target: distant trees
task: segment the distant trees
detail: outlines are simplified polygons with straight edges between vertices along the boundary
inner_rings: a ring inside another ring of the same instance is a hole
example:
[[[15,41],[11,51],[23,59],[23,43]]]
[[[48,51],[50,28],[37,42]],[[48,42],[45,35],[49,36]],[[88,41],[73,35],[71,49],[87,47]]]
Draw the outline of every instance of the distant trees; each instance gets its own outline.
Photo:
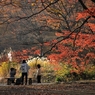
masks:
[[[0,1],[0,23],[1,27],[0,30],[3,32],[0,34],[5,34],[2,36],[4,37],[0,39],[1,40],[1,44],[6,47],[9,45],[4,45],[7,43],[11,45],[14,45],[14,49],[16,49],[18,46],[18,49],[27,48],[36,47],[35,51],[40,51],[40,55],[43,56],[47,56],[51,53],[56,53],[55,48],[57,50],[60,44],[63,48],[64,46],[64,49],[57,53],[64,52],[67,47],[70,46],[71,51],[79,49],[85,49],[85,47],[80,45],[82,45],[89,46],[91,49],[94,44],[94,37],[95,33],[94,34],[95,28],[94,29],[95,21],[95,10],[94,6],[95,4],[93,0],[88,3],[88,1],[82,0],[2,0],[4,1]],[[79,44],[81,43],[78,41],[84,42],[86,43],[84,44]],[[85,38],[88,38],[91,37],[89,40]],[[90,43],[93,43],[93,44],[90,45]],[[12,38],[11,39],[11,40],[8,39]],[[67,42],[67,43],[64,42],[68,41]],[[6,31],[7,29],[7,32],[4,31]]]
[[[48,39],[48,38],[47,34],[51,34],[47,32],[51,32],[52,28],[47,25],[46,23],[47,23],[46,19],[47,17],[43,14],[47,14],[46,13],[42,13],[47,7],[55,3],[57,2],[55,2],[49,5],[45,8],[44,9],[41,5],[41,1],[36,0],[32,1],[34,0],[22,0],[24,1],[20,0],[19,1],[17,0],[4,0],[0,2],[0,7],[1,5],[0,10],[1,14],[0,15],[1,22],[0,23],[1,27],[0,30],[2,31],[1,35],[2,34],[0,38],[1,38],[1,42],[2,46],[7,47],[9,46],[5,43],[7,43],[11,45],[13,49],[17,50],[17,49],[30,47],[36,45],[37,47],[38,40],[40,37],[44,38],[44,40],[45,42],[49,40],[49,39],[52,39],[52,34],[51,37]],[[47,37],[42,37],[43,35]],[[53,36],[54,34],[52,32]],[[3,38],[2,36],[3,34]],[[18,46],[19,44],[19,48]],[[13,36],[10,36],[11,35]]]

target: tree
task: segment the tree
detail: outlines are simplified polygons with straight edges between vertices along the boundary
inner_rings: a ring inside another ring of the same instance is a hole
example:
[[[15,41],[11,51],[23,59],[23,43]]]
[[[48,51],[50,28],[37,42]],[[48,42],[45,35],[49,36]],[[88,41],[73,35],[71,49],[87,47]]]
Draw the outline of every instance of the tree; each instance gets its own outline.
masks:
[[[7,33],[11,31],[13,39],[15,39],[12,43],[15,41],[15,43],[17,42],[18,44],[24,48],[27,48],[33,46],[38,46],[36,50],[41,50],[41,55],[47,55],[53,52],[55,52],[54,49],[58,47],[57,44],[63,44],[64,41],[70,39],[72,39],[73,43],[72,46],[76,47],[74,49],[77,47],[77,40],[80,34],[83,35],[95,35],[93,26],[95,25],[93,20],[95,20],[94,17],[94,6],[90,7],[86,6],[86,3],[89,1],[81,0],[22,0],[15,0],[5,0],[0,2],[1,6],[1,23],[2,27],[5,27],[6,24],[7,28],[8,31],[8,29],[11,30],[7,32]],[[49,34],[51,33],[55,36],[52,39],[52,35],[50,39],[48,38],[46,39],[47,36],[44,37],[44,34]],[[44,44],[45,44],[48,43],[49,47],[50,48],[44,49],[43,46],[46,48]],[[61,33],[61,35],[56,37],[54,34],[56,34],[56,32],[59,33]],[[8,33],[7,36],[4,38],[9,37],[10,39],[10,35]],[[89,6],[93,3],[95,2],[91,2],[90,4],[89,2]],[[8,9],[9,10],[11,11],[9,13]],[[14,27],[16,24],[16,28]],[[71,37],[74,36],[73,38]],[[90,40],[93,41],[92,39]],[[60,51],[63,52],[65,51]],[[7,8],[8,10],[6,10]],[[93,38],[95,37],[91,37]],[[10,26],[12,27],[9,27]],[[79,46],[78,47],[79,49]]]
[[[95,41],[94,37],[95,35],[94,30],[95,32],[94,25],[95,27],[94,21],[92,23],[92,19],[93,20],[95,20],[94,17],[94,7],[87,9],[89,8],[84,7],[84,2],[81,1],[83,0],[79,0],[80,3],[83,7],[84,11],[82,10],[76,11],[76,13],[74,9],[75,8],[76,9],[75,5],[74,8],[72,10],[72,8],[71,6],[70,8],[71,10],[70,11],[73,10],[74,10],[74,14],[75,13],[77,14],[77,18],[74,20],[73,21],[77,24],[73,24],[73,26],[70,21],[67,18],[67,16],[69,16],[69,19],[72,20],[72,17],[71,19],[70,15],[66,15],[66,17],[64,16],[64,12],[66,13],[70,13],[68,11],[69,9],[66,9],[66,10],[62,12],[63,11],[59,11],[62,10],[63,5],[62,6],[60,5],[63,4],[64,3],[62,1],[64,0],[61,0],[59,4],[61,7],[58,7],[58,5],[54,5],[49,7],[49,9],[47,9],[48,12],[53,14],[52,18],[56,18],[55,17],[59,19],[60,17],[59,15],[61,14],[61,20],[67,22],[67,28],[65,28],[66,24],[62,23],[64,28],[63,27],[62,31],[57,31],[56,35],[58,36],[57,39],[57,40],[53,45],[50,50],[51,51],[52,49],[53,53],[47,57],[50,57],[48,58],[54,60],[58,61],[62,62],[61,61],[69,63],[73,64],[71,65],[73,66],[80,71],[84,68],[86,64],[90,63],[94,64],[95,60],[95,47],[94,49],[95,44],[94,39]],[[76,4],[76,2],[74,3],[75,2],[70,2],[70,3],[66,0],[67,4],[73,3]],[[43,6],[45,6],[46,2],[45,5],[43,2]],[[78,12],[81,11],[80,13]],[[64,19],[66,20],[63,20]],[[75,25],[75,28],[74,26]]]
[[[43,33],[45,35],[47,36],[47,33],[45,32],[44,33],[42,31],[48,31],[48,32],[52,29],[48,26],[44,24],[47,23],[45,20],[46,17],[42,14],[41,14],[46,8],[51,5],[57,2],[57,1],[50,4],[44,8],[42,7],[40,2],[42,1],[34,0],[35,1],[31,0],[22,0],[24,1],[20,0],[19,1],[17,0],[4,0],[0,2],[1,8],[0,7],[1,13],[1,17],[0,15],[1,21],[0,25],[2,26],[1,28],[2,32],[1,39],[1,44],[5,46],[1,48],[1,49],[5,47],[8,47],[8,44],[5,43],[8,43],[13,46],[11,47],[16,50],[19,49],[23,48],[27,48],[28,46],[28,49],[30,44],[30,48],[34,43],[34,46],[36,42],[37,44],[37,39],[39,38],[39,34],[41,34]],[[47,38],[45,41],[48,40]],[[38,16],[40,14],[42,15]],[[5,30],[2,29],[6,28],[5,29]],[[42,33],[39,33],[41,32],[42,32]],[[19,44],[19,48],[18,46]],[[40,19],[41,18],[43,19]],[[13,36],[10,36],[11,35]]]

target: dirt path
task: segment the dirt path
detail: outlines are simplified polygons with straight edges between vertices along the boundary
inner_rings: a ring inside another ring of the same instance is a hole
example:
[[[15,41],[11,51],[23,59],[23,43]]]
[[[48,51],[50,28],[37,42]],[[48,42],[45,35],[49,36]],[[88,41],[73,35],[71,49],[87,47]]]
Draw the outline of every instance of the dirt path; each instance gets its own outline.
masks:
[[[0,86],[0,95],[95,95],[95,83],[70,83],[68,84],[64,83],[62,84],[38,84],[27,86],[29,85],[25,86],[20,85],[18,86],[14,85],[10,86]]]

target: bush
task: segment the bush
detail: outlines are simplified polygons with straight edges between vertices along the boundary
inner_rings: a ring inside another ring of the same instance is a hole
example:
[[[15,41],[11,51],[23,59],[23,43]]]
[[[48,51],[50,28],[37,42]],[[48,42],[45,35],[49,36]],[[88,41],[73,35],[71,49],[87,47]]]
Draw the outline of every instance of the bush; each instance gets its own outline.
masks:
[[[56,77],[55,81],[58,82],[58,83],[63,81],[64,80],[60,77]]]
[[[9,64],[6,62],[2,62],[2,64],[0,68],[0,76],[2,77],[6,77],[8,75],[9,69]]]
[[[71,68],[71,66],[67,64],[61,64],[60,70],[59,68],[56,72],[56,77],[55,81],[62,82],[63,81],[64,82],[65,81],[66,82],[71,80],[70,72]]]
[[[18,65],[20,65],[14,62],[2,62],[0,68],[0,77],[8,77],[9,76],[9,72],[11,67],[16,68],[18,71],[18,68],[19,70]]]
[[[82,71],[81,78],[84,79],[91,79],[95,78],[95,65],[91,64],[88,64],[86,67],[85,71],[83,73]]]

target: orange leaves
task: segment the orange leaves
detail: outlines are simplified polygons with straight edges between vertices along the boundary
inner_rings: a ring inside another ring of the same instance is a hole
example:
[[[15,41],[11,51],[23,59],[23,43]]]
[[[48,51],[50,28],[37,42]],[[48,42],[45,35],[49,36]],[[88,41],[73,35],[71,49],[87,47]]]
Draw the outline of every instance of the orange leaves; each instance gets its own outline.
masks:
[[[55,53],[52,54],[47,57],[52,60],[60,61],[69,57],[72,51],[72,50],[69,49],[71,48],[68,48],[62,45],[63,44],[58,44],[57,49],[55,49]]]
[[[95,45],[95,35],[93,34],[85,33],[81,32],[78,34],[76,39],[75,42],[76,48],[75,46],[75,51],[73,51],[73,42],[76,35],[75,31],[68,39],[64,40],[60,43],[57,44],[53,54],[49,55],[49,57],[51,60],[55,60],[59,62],[64,62],[70,64],[72,64],[72,67],[75,69],[72,71],[79,73],[80,73],[85,70],[85,65],[89,63],[90,61],[91,63],[91,59],[95,58],[95,53],[94,55],[95,47],[94,49]],[[69,35],[67,34],[71,34],[70,33],[69,31],[62,31],[62,33],[60,32],[61,33],[56,33],[56,36],[60,37],[61,36],[65,37]],[[91,25],[89,22],[89,27],[93,29],[94,30],[95,30],[94,27],[95,25],[91,23]],[[86,15],[84,16],[80,15],[80,18],[87,16]]]
[[[95,32],[95,24],[93,23],[88,23],[88,26],[93,30],[91,31]]]
[[[95,35],[84,34],[80,34],[79,37],[80,38],[76,40],[76,45],[82,47],[83,48],[87,46],[88,47],[90,47],[95,46],[95,42],[93,42],[95,39]]]
[[[24,54],[27,54],[27,50],[22,50],[23,55]]]
[[[40,54],[40,50],[36,50],[35,49],[34,54],[39,55]]]
[[[57,54],[52,54],[48,56],[48,59],[54,60],[58,61],[59,59],[59,55]]]
[[[91,16],[95,16],[95,7],[93,7],[89,9],[88,12]]]
[[[89,14],[86,12],[81,12],[83,13],[78,13],[76,19],[76,21],[81,20],[79,19],[86,18]]]
[[[91,7],[93,8],[89,8],[89,9],[77,14],[76,21],[81,20],[79,19],[86,18],[88,16],[95,16],[95,7]]]
[[[63,36],[63,34],[61,33],[56,32],[55,35],[59,37],[59,36]]]
[[[52,60],[56,60],[57,62],[60,61],[65,57],[66,57],[66,52],[62,52],[61,54],[54,54],[54,53],[48,56],[48,58]]]
[[[92,58],[90,57],[95,58],[95,54],[94,53],[92,54],[93,53],[88,53],[87,56],[90,56],[88,57]]]
[[[58,41],[56,40],[52,40],[53,43],[56,43]]]
[[[50,44],[50,42],[45,42],[44,44],[45,46],[49,46]]]
[[[26,60],[28,57],[27,53],[28,55],[28,51],[27,50],[23,50],[21,51],[17,51],[13,52],[13,60],[17,61],[18,62],[19,62],[24,59]]]
[[[15,51],[17,52],[13,52],[14,54],[18,56],[22,54],[21,53],[20,51]]]

